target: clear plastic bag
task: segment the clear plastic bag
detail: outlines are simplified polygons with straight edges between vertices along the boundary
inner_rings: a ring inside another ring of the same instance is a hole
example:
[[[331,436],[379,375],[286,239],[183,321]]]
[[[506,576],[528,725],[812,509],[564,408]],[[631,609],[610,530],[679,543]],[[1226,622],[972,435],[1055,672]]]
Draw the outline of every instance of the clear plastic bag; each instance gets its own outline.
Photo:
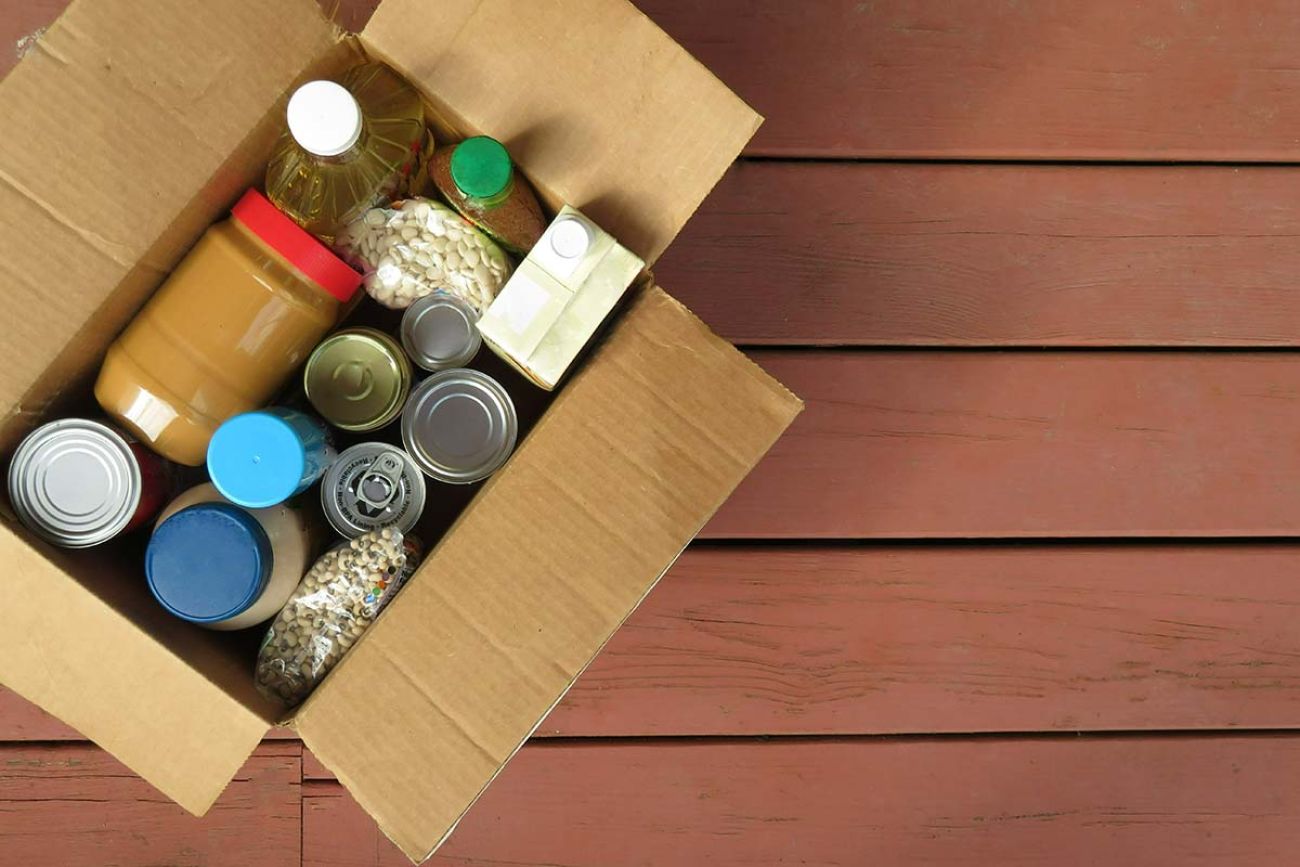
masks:
[[[514,266],[501,247],[451,208],[423,197],[393,202],[389,207],[371,209],[340,233],[335,244],[340,252],[365,273],[365,290],[382,305],[394,309],[405,309],[415,300],[440,289],[467,301],[481,315],[511,274]]]
[[[355,643],[414,572],[421,555],[419,543],[393,527],[371,531],[330,551],[316,561],[272,624],[260,648],[256,669],[256,686],[265,697],[289,707],[300,704]]]

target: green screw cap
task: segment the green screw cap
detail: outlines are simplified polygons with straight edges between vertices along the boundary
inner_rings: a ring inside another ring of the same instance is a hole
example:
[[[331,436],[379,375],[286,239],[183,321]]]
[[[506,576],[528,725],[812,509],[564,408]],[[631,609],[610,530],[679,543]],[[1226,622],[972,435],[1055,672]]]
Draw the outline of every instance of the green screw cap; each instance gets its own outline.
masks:
[[[454,148],[450,163],[450,171],[453,181],[462,194],[472,198],[491,198],[501,193],[509,184],[512,172],[512,161],[505,147],[499,141],[487,136],[479,136],[463,141]]]

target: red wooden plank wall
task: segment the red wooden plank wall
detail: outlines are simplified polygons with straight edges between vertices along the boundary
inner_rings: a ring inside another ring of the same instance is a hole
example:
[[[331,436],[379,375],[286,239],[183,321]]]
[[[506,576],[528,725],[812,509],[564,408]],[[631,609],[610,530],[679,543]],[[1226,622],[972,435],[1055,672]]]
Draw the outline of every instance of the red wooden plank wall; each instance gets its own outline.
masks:
[[[850,162],[754,161],[737,164],[656,267],[659,280],[723,335],[744,345],[1004,346],[1103,347],[1201,346],[1294,347],[1300,340],[1300,301],[1293,287],[1300,266],[1300,215],[1292,205],[1300,195],[1300,180],[1292,168],[1201,166],[1091,166]]]
[[[661,282],[808,400],[808,410],[709,526],[467,818],[435,861],[450,865],[778,864],[1276,865],[1300,861],[1300,755],[1293,732],[1300,720],[1298,393],[1300,184],[1300,115],[1292,110],[1300,16],[1277,0],[1005,3],[1000,0],[639,0],[639,5],[770,119],[656,270]],[[405,862],[333,779],[286,731],[261,748],[207,820],[191,820],[73,732],[11,694],[0,692],[0,863],[397,865]],[[0,5],[9,42],[56,14],[62,0]],[[350,25],[365,20],[363,1],[336,10]]]
[[[640,7],[770,119],[750,147],[750,154],[786,157],[874,157],[1021,160],[1064,159],[1230,161],[1295,161],[1300,154],[1300,119],[1293,109],[1296,67],[1292,46],[1300,39],[1300,18],[1286,0],[1102,2],[969,0],[711,0],[641,0]]]

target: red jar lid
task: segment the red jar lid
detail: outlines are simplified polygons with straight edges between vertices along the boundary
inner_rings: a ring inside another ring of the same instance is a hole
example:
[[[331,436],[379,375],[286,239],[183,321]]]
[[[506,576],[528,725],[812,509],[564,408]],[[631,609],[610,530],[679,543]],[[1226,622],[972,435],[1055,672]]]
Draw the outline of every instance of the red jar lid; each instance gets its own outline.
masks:
[[[233,207],[232,216],[329,294],[342,302],[347,302],[353,297],[363,277],[337,257],[324,245],[277,208],[256,189],[249,189]]]

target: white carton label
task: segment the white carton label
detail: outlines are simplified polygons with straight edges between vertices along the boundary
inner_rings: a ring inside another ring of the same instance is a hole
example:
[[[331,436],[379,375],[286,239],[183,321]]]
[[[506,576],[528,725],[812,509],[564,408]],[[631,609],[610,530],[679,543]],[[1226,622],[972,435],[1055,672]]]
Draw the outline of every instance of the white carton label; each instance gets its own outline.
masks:
[[[542,286],[525,279],[516,279],[511,282],[507,292],[503,293],[494,307],[502,308],[492,312],[503,316],[507,325],[516,335],[524,335],[533,325],[541,311],[546,308],[550,301],[550,295]]]

